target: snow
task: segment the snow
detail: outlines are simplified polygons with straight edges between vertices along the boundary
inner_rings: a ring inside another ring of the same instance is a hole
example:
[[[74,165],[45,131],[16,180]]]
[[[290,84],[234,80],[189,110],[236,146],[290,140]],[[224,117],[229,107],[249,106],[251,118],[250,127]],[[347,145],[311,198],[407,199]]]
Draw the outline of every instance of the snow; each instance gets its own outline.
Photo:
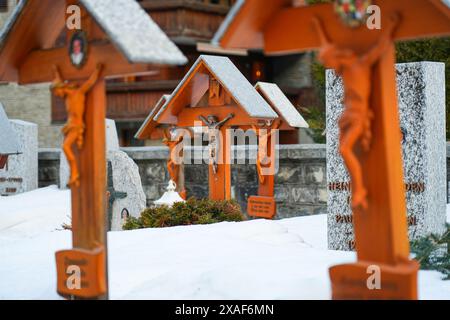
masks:
[[[355,253],[326,250],[326,215],[318,215],[274,221],[255,220],[238,223],[223,223],[205,226],[195,226],[115,232],[108,233],[110,298],[115,299],[329,299],[331,294],[328,273],[329,266],[356,261]],[[12,197],[0,198],[0,299],[60,299],[56,292],[56,270],[54,256],[56,251],[71,248],[71,232],[61,228],[63,223],[70,223],[70,191],[61,191],[53,186]],[[433,271],[419,271],[419,293],[421,299],[450,299],[450,281],[442,281],[442,275]]]

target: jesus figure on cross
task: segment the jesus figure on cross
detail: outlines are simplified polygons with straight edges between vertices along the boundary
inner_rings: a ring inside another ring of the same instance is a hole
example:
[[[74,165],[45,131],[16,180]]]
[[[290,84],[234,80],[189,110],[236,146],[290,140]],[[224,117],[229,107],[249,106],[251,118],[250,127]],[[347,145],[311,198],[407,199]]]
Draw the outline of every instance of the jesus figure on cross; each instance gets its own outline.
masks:
[[[217,117],[213,115],[210,115],[206,118],[203,116],[198,117],[206,124],[208,128],[209,142],[209,157],[210,165],[212,165],[213,174],[217,174],[218,166],[218,154],[220,146],[220,142],[219,131],[222,126],[227,122],[233,118],[235,114],[231,113],[226,118],[221,121],[218,121]]]
[[[368,152],[372,140],[371,125],[373,114],[370,108],[369,102],[371,91],[372,67],[377,62],[392,43],[392,37],[395,30],[400,21],[400,16],[396,14],[391,17],[387,27],[376,45],[366,53],[361,56],[349,49],[341,49],[331,42],[327,36],[321,21],[316,17],[313,21],[314,25],[319,35],[322,44],[322,48],[319,54],[319,59],[323,62],[326,67],[334,69],[343,79],[345,90],[345,110],[339,122],[340,132],[340,150],[352,180],[352,209],[368,209],[367,195],[367,191],[364,185],[362,172],[362,168],[354,149],[357,142],[361,139],[361,145],[364,151]]]
[[[84,144],[84,138],[85,124],[84,119],[86,100],[86,95],[96,83],[102,70],[102,65],[98,63],[96,70],[87,81],[80,85],[74,84],[63,80],[57,66],[54,66],[55,79],[51,88],[54,95],[65,99],[65,102],[68,115],[67,124],[63,127],[62,131],[65,137],[63,149],[71,169],[71,175],[69,183],[68,183],[70,187],[78,187],[80,174],[77,164],[75,155],[72,148],[75,143],[80,151]]]

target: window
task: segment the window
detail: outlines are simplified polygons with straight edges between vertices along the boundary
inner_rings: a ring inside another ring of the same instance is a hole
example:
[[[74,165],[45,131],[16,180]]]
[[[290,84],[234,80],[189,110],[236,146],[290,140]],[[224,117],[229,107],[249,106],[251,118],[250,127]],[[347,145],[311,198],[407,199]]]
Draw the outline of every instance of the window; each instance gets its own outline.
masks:
[[[8,10],[8,0],[0,0],[0,12],[7,12]]]

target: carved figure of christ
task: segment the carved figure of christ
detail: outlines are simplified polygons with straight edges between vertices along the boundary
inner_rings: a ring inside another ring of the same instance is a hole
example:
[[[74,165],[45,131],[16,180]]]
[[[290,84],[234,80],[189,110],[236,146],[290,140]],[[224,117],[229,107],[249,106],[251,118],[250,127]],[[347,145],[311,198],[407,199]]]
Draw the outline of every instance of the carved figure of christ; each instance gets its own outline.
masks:
[[[75,145],[80,150],[83,148],[84,142],[85,123],[84,118],[86,103],[86,95],[97,82],[102,69],[102,65],[98,64],[96,69],[87,81],[80,85],[68,82],[63,80],[57,66],[53,66],[55,77],[55,79],[51,88],[54,95],[64,99],[68,116],[67,124],[63,127],[62,131],[65,137],[63,145],[63,150],[69,163],[71,170],[71,174],[69,182],[69,187],[79,187],[79,182],[80,174],[73,148]]]
[[[220,149],[220,129],[225,123],[234,118],[234,113],[230,113],[226,118],[219,122],[216,116],[210,115],[205,118],[203,115],[198,118],[205,123],[208,128],[209,144],[208,143],[209,151],[209,164],[212,165],[213,173],[217,175],[218,163],[218,152]]]
[[[356,210],[361,209],[366,211],[368,207],[367,192],[363,179],[361,164],[355,152],[356,145],[359,141],[364,152],[369,150],[372,137],[371,128],[371,122],[373,115],[369,103],[371,91],[372,68],[379,60],[383,54],[393,42],[392,37],[394,32],[400,21],[400,15],[394,14],[385,28],[378,42],[373,48],[363,55],[359,55],[351,50],[338,48],[327,36],[321,21],[316,17],[313,22],[322,43],[322,48],[319,54],[319,58],[326,67],[334,69],[343,79],[345,90],[344,100],[345,109],[339,122],[340,134],[340,150],[352,180],[353,191],[352,198],[352,208]]]

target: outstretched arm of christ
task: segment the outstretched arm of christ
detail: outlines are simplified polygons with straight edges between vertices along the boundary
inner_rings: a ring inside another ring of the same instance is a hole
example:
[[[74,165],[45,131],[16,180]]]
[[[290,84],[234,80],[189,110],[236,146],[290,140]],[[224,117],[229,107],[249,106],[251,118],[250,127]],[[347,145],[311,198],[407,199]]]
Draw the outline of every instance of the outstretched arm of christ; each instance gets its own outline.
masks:
[[[56,84],[61,84],[65,81],[63,80],[58,67],[55,65],[53,65],[54,80],[53,83]]]
[[[326,34],[321,20],[317,17],[314,17],[313,20],[313,24],[319,36],[320,41],[322,45],[331,45],[331,41],[330,40]]]
[[[222,126],[228,121],[233,118],[234,118],[234,114],[232,113],[230,114],[226,117],[226,118],[221,121],[217,123],[216,127],[219,128]]]
[[[96,70],[94,72],[90,77],[80,88],[80,90],[84,93],[88,93],[86,92],[90,91],[97,81],[99,77],[103,67],[101,64],[97,64]]]
[[[393,42],[392,39],[393,34],[398,26],[401,19],[399,14],[397,12],[391,16],[389,20],[388,25],[383,32],[378,42],[367,54],[362,57],[364,63],[371,65],[378,61],[382,55],[388,48]]]
[[[203,116],[201,116],[203,115],[199,116],[199,119],[205,123],[205,124],[209,126],[210,124],[208,120]]]

